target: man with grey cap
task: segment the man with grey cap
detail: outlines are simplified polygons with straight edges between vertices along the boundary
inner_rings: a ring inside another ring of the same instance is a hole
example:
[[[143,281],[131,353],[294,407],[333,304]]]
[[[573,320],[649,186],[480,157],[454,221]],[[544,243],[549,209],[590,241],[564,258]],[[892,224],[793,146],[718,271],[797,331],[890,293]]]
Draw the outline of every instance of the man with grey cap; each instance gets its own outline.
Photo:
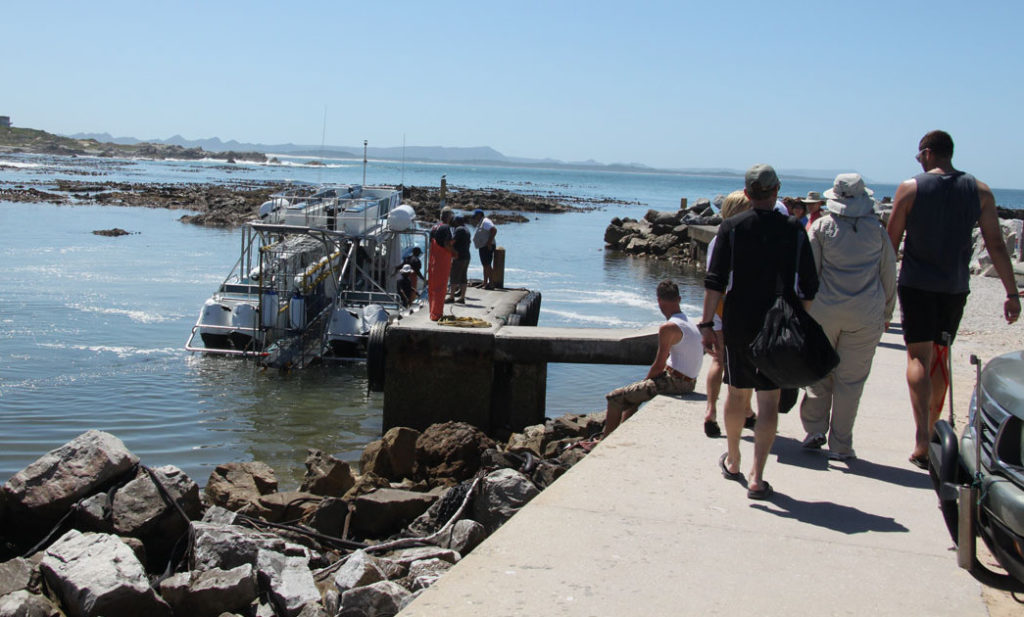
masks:
[[[771,166],[760,164],[750,168],[745,175],[745,192],[751,203],[752,209],[724,221],[719,227],[706,276],[702,323],[698,324],[705,350],[721,357],[725,368],[724,382],[728,385],[724,413],[728,450],[719,459],[720,470],[726,479],[741,481],[745,478],[740,471],[740,438],[747,408],[756,390],[758,418],[755,426],[754,459],[747,485],[749,499],[769,499],[774,490],[762,475],[775,437],[778,421],[779,387],[755,368],[750,357],[749,346],[762,326],[764,316],[774,301],[779,287],[787,294],[795,294],[808,308],[818,289],[818,279],[805,230],[797,221],[774,210],[780,187],[776,172]],[[715,310],[723,294],[725,298],[723,313],[724,350],[716,349],[718,343],[713,331]]]

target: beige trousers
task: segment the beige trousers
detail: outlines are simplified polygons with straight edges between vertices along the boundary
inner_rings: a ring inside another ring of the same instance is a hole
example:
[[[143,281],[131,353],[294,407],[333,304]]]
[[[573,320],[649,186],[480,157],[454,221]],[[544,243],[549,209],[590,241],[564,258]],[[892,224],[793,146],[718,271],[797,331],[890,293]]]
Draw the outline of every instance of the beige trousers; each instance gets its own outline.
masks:
[[[853,455],[853,429],[863,388],[870,371],[875,351],[883,333],[883,323],[868,327],[858,323],[845,326],[826,318],[818,321],[840,356],[840,363],[828,376],[807,388],[800,409],[802,424],[807,433],[824,433],[828,435],[828,446],[831,452]]]

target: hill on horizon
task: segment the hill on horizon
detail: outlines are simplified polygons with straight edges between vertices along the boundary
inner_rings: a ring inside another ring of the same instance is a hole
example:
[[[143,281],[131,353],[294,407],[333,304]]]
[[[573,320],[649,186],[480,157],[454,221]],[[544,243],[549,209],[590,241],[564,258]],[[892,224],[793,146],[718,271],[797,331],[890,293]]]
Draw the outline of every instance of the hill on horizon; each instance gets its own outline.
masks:
[[[495,165],[510,164],[537,167],[562,167],[600,169],[620,171],[743,176],[744,170],[724,168],[696,168],[660,169],[637,163],[603,163],[593,160],[569,162],[551,158],[509,157],[489,146],[464,147],[434,146],[379,147],[369,146],[366,151],[368,157],[374,159],[462,163],[487,164]],[[174,145],[190,148],[198,147],[210,152],[247,151],[306,157],[328,157],[362,159],[362,146],[307,145],[290,143],[280,144],[265,144],[242,142],[233,139],[224,141],[217,137],[202,139],[187,139],[178,134],[165,139],[140,139],[133,137],[115,137],[107,133],[77,133],[66,137],[77,139],[93,139],[97,141],[122,145],[135,145],[141,143]],[[844,170],[780,169],[780,175],[811,179],[832,179]]]

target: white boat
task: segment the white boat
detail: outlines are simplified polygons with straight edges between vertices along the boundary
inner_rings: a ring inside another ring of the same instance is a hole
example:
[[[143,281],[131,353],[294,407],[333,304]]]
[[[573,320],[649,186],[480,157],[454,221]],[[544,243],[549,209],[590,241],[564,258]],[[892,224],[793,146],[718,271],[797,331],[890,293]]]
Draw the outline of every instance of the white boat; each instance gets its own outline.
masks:
[[[413,207],[400,205],[401,191],[392,187],[364,187],[358,184],[292,188],[275,194],[261,206],[258,219],[243,224],[240,257],[223,283],[204,304],[186,345],[188,351],[250,357],[264,365],[282,368],[301,367],[321,358],[364,358],[369,334],[375,324],[384,323],[419,308],[418,302],[404,307],[397,292],[397,274],[404,254],[418,246],[426,253],[428,231],[417,224]]]

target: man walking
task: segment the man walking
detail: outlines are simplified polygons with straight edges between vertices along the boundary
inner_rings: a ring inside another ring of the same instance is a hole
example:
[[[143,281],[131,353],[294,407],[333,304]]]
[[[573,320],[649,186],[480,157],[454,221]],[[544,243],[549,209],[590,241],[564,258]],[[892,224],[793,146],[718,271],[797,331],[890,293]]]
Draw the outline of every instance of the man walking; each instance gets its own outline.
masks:
[[[705,350],[719,354],[725,368],[724,383],[728,384],[724,412],[728,449],[718,460],[724,477],[731,480],[743,480],[740,470],[740,438],[747,410],[755,390],[758,410],[754,442],[754,461],[748,481],[748,497],[752,499],[768,499],[774,490],[762,475],[775,437],[778,421],[779,387],[758,370],[752,363],[749,346],[762,326],[764,316],[774,301],[780,284],[785,293],[792,293],[796,287],[806,309],[817,292],[818,280],[813,255],[803,227],[798,221],[773,210],[781,184],[772,166],[759,164],[750,168],[745,174],[745,192],[751,203],[751,209],[726,220],[720,225],[706,275],[702,323],[698,324]],[[724,292],[725,298],[722,321],[724,350],[716,348],[719,344],[713,330],[713,315]]]
[[[659,327],[657,354],[645,378],[632,384],[618,388],[606,395],[607,405],[604,437],[615,430],[621,422],[629,418],[638,408],[640,404],[652,399],[659,394],[682,394],[694,391],[695,379],[700,371],[703,357],[700,334],[682,311],[678,286],[670,280],[660,282],[656,291],[659,310],[668,320]]]
[[[496,244],[495,240],[497,229],[493,222],[488,218],[486,218],[482,209],[476,209],[472,216],[472,221],[476,228],[473,238],[474,246],[478,249],[483,270],[484,289],[493,289],[492,264]]]
[[[895,251],[906,233],[897,290],[901,306],[903,334],[907,350],[907,382],[916,425],[915,445],[909,461],[920,468],[928,468],[928,445],[944,399],[947,380],[944,363],[948,343],[957,332],[969,289],[969,261],[971,257],[973,227],[978,224],[992,263],[1008,294],[1002,309],[1008,324],[1018,320],[1021,308],[1012,266],[1000,228],[993,195],[989,187],[969,174],[957,170],[952,166],[953,140],[945,131],[930,131],[920,141],[916,158],[924,172],[902,183],[897,189],[887,230]]]

